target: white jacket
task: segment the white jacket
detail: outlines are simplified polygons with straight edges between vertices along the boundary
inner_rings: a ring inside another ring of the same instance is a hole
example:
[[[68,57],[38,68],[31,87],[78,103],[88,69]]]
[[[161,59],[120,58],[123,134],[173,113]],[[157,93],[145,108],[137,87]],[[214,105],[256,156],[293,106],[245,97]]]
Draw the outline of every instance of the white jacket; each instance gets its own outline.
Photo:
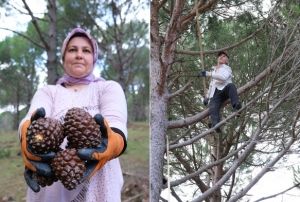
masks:
[[[207,96],[208,98],[212,98],[214,94],[216,88],[219,90],[223,90],[225,86],[232,82],[232,71],[230,66],[223,64],[218,68],[215,66],[212,67],[213,70],[212,71],[207,73],[209,77],[210,75],[211,77],[211,79]]]

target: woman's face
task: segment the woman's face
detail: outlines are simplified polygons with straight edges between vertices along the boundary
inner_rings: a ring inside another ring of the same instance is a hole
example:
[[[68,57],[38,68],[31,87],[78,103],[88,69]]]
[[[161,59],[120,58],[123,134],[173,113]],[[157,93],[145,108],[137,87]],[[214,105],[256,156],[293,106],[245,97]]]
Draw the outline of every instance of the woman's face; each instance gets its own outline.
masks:
[[[75,78],[81,78],[86,76],[92,72],[93,68],[93,50],[91,45],[89,41],[86,37],[73,37],[69,42],[66,48],[63,64],[64,68],[66,74]]]
[[[218,58],[218,63],[221,64],[228,64],[228,58],[225,54],[221,54]]]

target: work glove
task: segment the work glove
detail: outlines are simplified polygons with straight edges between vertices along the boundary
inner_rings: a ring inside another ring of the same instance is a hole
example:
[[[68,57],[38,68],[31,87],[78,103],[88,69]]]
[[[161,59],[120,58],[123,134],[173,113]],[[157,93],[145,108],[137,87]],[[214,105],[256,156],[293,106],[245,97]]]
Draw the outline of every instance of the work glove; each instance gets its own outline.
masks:
[[[206,70],[202,71],[201,71],[198,76],[201,77],[206,77],[211,76],[212,73],[209,71],[204,71]]]
[[[23,160],[25,167],[24,177],[27,184],[34,192],[39,192],[40,188],[40,187],[37,182],[33,177],[33,173],[35,172],[39,175],[43,176],[48,177],[52,176],[52,173],[50,165],[47,162],[54,158],[55,154],[56,153],[52,152],[45,154],[33,154],[28,147],[26,139],[27,133],[27,131],[32,122],[40,118],[45,117],[45,109],[43,108],[38,108],[32,115],[30,120],[27,120],[22,124],[21,129],[21,152]]]
[[[209,98],[204,98],[203,103],[206,107],[207,106],[209,102]]]
[[[95,173],[97,171],[103,167],[108,161],[113,159],[121,155],[125,151],[126,147],[126,142],[125,137],[120,134],[124,134],[120,130],[113,128],[113,129],[109,127],[108,123],[101,114],[95,114],[94,119],[99,126],[102,134],[101,138],[101,142],[99,146],[95,148],[84,148],[78,150],[78,156],[83,160],[87,160],[86,166],[86,170],[83,177],[81,181],[85,181],[86,179],[90,179]]]
[[[206,71],[202,71],[199,73],[199,77],[206,77],[207,75]]]

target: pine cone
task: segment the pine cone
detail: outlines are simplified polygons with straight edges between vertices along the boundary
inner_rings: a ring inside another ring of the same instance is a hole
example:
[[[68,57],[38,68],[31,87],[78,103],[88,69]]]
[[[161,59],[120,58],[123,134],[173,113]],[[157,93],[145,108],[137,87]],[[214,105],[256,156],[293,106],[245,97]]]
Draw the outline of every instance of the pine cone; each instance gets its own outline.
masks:
[[[56,156],[52,161],[51,166],[55,175],[62,183],[65,187],[69,190],[75,189],[78,184],[79,184],[82,177],[86,169],[84,161],[80,159],[77,155],[77,150],[73,148],[72,149],[68,149],[58,152]]]
[[[64,121],[64,132],[67,137],[68,143],[67,148],[77,148],[75,149],[88,148],[96,147],[100,144],[101,138],[101,134],[99,126],[90,114],[84,110],[80,108],[73,108],[69,110],[68,110],[65,116]]]
[[[27,131],[27,143],[28,147],[32,153],[37,154],[45,154],[51,152],[51,151],[56,152],[59,150],[59,147],[63,141],[64,137],[62,125],[60,122],[54,119],[48,118],[40,118],[32,122]]]
[[[33,179],[35,179],[40,186],[43,187],[52,185],[55,182],[59,180],[54,176],[54,175],[50,177],[46,177],[38,174],[35,172],[33,172]]]

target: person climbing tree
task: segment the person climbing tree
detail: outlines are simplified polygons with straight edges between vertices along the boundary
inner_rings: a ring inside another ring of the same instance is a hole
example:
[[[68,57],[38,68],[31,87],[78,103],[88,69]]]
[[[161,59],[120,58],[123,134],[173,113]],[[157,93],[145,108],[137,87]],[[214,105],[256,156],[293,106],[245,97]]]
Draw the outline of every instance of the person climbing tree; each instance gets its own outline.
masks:
[[[220,120],[220,109],[223,103],[229,98],[234,111],[238,111],[242,106],[239,100],[236,87],[232,81],[232,71],[230,66],[228,66],[229,57],[227,53],[221,50],[217,55],[217,65],[212,67],[212,71],[201,71],[199,76],[204,77],[211,77],[210,86],[209,84],[209,89],[205,98],[204,99],[204,105],[209,104],[209,109],[211,120],[211,127],[214,127]],[[220,127],[216,131],[221,133]]]

